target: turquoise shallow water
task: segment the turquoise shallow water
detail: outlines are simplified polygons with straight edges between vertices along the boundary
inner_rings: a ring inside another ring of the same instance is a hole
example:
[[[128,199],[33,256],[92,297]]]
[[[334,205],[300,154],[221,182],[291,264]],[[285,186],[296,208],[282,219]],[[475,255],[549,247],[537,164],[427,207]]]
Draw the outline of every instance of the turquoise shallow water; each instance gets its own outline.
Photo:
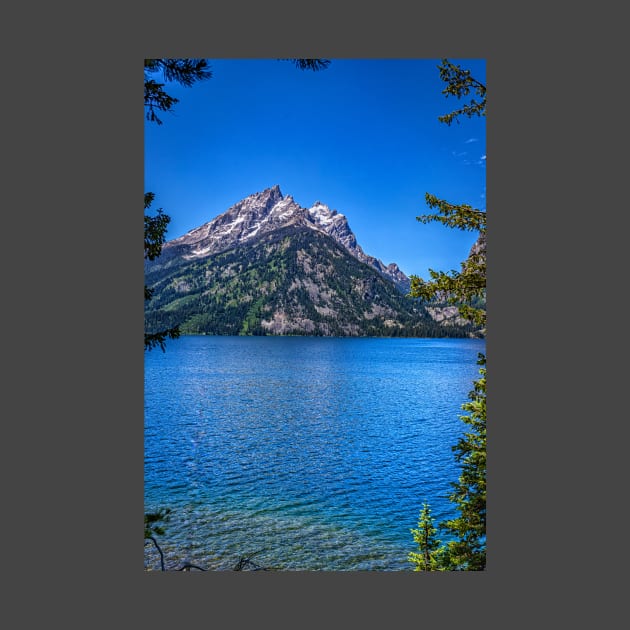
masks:
[[[258,552],[254,559],[262,565],[281,570],[411,570],[406,555],[415,548],[410,529],[416,526],[423,500],[430,503],[436,521],[456,515],[447,497],[458,473],[451,448],[463,430],[461,404],[465,402],[478,373],[477,354],[486,350],[484,340],[454,339],[412,339],[189,336],[170,342],[165,353],[155,350],[145,354],[145,512],[166,505],[173,510],[164,535],[159,537],[168,569],[187,561],[214,570],[232,569],[241,556]],[[145,568],[159,568],[159,556],[146,546]]]

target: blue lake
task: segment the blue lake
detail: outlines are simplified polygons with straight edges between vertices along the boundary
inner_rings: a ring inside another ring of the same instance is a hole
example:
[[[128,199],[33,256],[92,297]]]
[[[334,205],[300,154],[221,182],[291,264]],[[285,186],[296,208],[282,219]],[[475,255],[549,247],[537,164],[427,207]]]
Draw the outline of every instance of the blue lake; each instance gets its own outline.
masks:
[[[459,471],[451,448],[466,428],[459,418],[478,373],[477,354],[486,350],[484,339],[424,339],[186,336],[168,343],[165,354],[158,349],[145,353],[145,512],[168,506],[173,510],[164,535],[158,537],[168,569],[187,561],[211,570],[232,569],[241,557],[257,552],[253,559],[261,565],[281,570],[386,571],[412,570],[406,554],[416,549],[410,529],[416,527],[423,501],[429,502],[436,522],[457,515],[448,498]],[[150,546],[145,547],[145,568],[159,569],[159,556]]]

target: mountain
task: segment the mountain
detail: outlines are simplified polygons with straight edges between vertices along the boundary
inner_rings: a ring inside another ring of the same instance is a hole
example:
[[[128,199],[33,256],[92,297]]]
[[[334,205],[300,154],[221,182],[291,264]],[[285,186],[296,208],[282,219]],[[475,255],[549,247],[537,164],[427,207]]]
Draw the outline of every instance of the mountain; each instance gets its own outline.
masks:
[[[145,264],[145,283],[153,289],[153,298],[146,304],[145,325],[148,332],[179,325],[183,333],[236,334],[304,334],[334,336],[465,336],[472,333],[472,327],[458,323],[439,323],[420,303],[405,296],[410,281],[394,262],[388,265],[362,251],[344,215],[318,201],[310,208],[301,207],[291,196],[283,196],[278,185],[245,198],[211,221],[163,245],[161,257]]]
[[[348,224],[346,217],[318,201],[309,209],[299,206],[290,195],[284,197],[278,185],[251,195],[232,206],[225,212],[211,221],[164,245],[161,260],[167,260],[171,255],[180,256],[187,260],[202,258],[248,243],[282,227],[297,226],[323,232],[331,237],[357,259],[375,268],[380,274],[389,279],[403,292],[408,292],[410,284],[409,278],[401,271],[395,263],[385,266],[383,262],[363,252]]]

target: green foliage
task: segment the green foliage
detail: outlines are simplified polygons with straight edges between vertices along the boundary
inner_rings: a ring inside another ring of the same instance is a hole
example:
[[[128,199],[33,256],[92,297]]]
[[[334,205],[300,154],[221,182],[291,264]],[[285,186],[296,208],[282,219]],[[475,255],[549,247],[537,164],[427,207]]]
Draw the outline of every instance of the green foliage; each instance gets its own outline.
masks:
[[[180,100],[168,94],[164,90],[165,83],[159,83],[149,76],[152,74],[161,72],[164,82],[174,81],[186,87],[190,87],[197,81],[211,78],[212,74],[206,59],[144,59],[144,103],[146,110],[146,120],[162,125],[162,120],[157,116],[156,111],[165,112],[171,112],[174,105]]]
[[[165,238],[165,234],[170,217],[164,215],[160,207],[154,217],[145,214],[144,219],[144,256],[146,260],[154,260],[160,255]],[[144,337],[144,342],[145,350],[151,350],[158,346],[165,352],[165,343],[167,339],[176,339],[181,335],[177,326],[151,333],[145,332]],[[155,197],[154,193],[149,192],[144,194],[144,207],[145,211],[150,207]],[[153,298],[153,292],[145,283],[144,290],[144,296],[145,302]]]
[[[424,553],[423,566],[430,566],[430,559],[434,558],[442,570],[484,570],[486,566],[486,362],[484,354],[479,354],[480,376],[462,409],[470,414],[459,417],[469,427],[453,448],[456,460],[461,466],[460,475],[448,499],[456,505],[459,516],[440,524],[440,528],[452,538],[446,545],[438,548],[428,534],[434,535],[430,528],[422,539],[414,538],[420,547],[420,554],[416,554],[409,560],[417,564],[418,556]],[[479,237],[466,260],[461,263],[461,271],[447,273],[430,270],[431,280],[427,282],[415,276],[411,277],[410,295],[426,300],[445,299],[450,303],[458,303],[461,317],[485,327],[486,321],[485,300],[486,284],[486,213],[465,204],[454,205],[427,193],[425,198],[428,206],[438,210],[437,214],[423,215],[416,218],[422,222],[438,221],[450,228],[478,231]],[[471,76],[470,72],[443,59],[439,67],[441,79],[448,84],[442,92],[447,96],[465,97],[473,89],[482,99],[479,103],[474,100],[462,108],[438,119],[449,125],[461,115],[472,116],[485,116],[486,100],[486,87]]]
[[[183,59],[161,58],[159,59],[144,59],[144,103],[146,110],[146,119],[159,125],[164,124],[155,112],[170,112],[180,100],[165,92],[164,87],[166,82],[176,82],[185,87],[191,87],[195,83],[212,77],[212,72],[206,59],[197,58],[193,59]],[[316,71],[325,69],[330,65],[330,60],[322,59],[286,59],[296,65],[297,69]],[[162,82],[158,82],[151,75],[161,73]]]
[[[447,226],[468,231],[475,231],[485,232],[486,228],[486,215],[485,211],[476,209],[466,204],[454,205],[439,199],[429,193],[425,193],[425,200],[428,206],[439,210],[438,214],[421,215],[416,219],[424,224],[434,221],[440,222]]]
[[[154,217],[145,214],[144,219],[144,257],[149,260],[153,260],[159,256],[161,252],[163,243],[165,242],[165,234],[170,220],[170,216],[164,214],[162,208],[158,208]],[[155,197],[154,193],[150,192],[144,194],[144,210],[146,211],[151,205]]]
[[[241,335],[255,334],[260,328],[260,324],[262,307],[265,302],[265,297],[261,295],[248,310],[239,333]],[[254,283],[257,274],[253,274]]]
[[[329,236],[310,230],[290,226],[264,236],[260,241],[232,249],[201,260],[184,260],[168,248],[158,261],[145,265],[145,276],[153,292],[153,298],[146,312],[146,328],[151,331],[178,325],[183,333],[234,335],[262,335],[273,333],[261,323],[271,321],[275,312],[282,312],[293,322],[308,320],[307,329],[298,326],[282,334],[342,336],[465,337],[474,330],[472,326],[443,325],[434,321],[418,301],[405,296],[371,267],[351,256]],[[300,260],[308,262],[308,268],[301,266]]]
[[[165,351],[165,343],[167,339],[176,339],[180,337],[181,331],[178,326],[176,326],[154,333],[146,333],[145,331],[144,338],[145,350],[151,350],[159,346],[164,353]]]
[[[433,524],[428,504],[423,504],[417,530],[411,530],[420,552],[411,552],[408,558],[415,566],[416,571],[438,570],[445,571],[473,571],[484,570],[486,566],[486,364],[485,356],[479,353],[480,378],[474,382],[474,388],[469,395],[469,402],[463,404],[462,409],[470,414],[459,417],[469,428],[452,448],[457,462],[461,464],[460,475],[457,482],[453,483],[453,491],[449,498],[456,506],[459,513],[458,517],[439,524],[438,528],[453,538],[443,546],[436,536],[437,529]]]
[[[164,555],[155,537],[157,535],[164,535],[166,529],[157,523],[168,521],[171,510],[170,508],[161,508],[156,512],[144,514],[144,533],[145,547],[149,540],[153,543],[160,556],[161,570],[165,572]]]
[[[485,116],[486,112],[486,87],[481,83],[470,75],[470,71],[461,68],[461,67],[450,62],[446,59],[442,59],[441,63],[438,67],[440,74],[440,78],[447,84],[442,92],[446,97],[450,96],[454,96],[459,99],[463,96],[468,96],[472,90],[481,100],[478,102],[473,99],[461,108],[443,116],[438,117],[438,120],[449,125],[454,121],[459,122],[458,118],[462,115],[469,117],[478,116]]]
[[[466,260],[461,263],[461,271],[452,270],[448,273],[429,270],[431,280],[427,282],[416,276],[411,276],[411,282],[410,295],[428,301],[443,300],[448,303],[457,305],[461,316],[475,325],[483,328],[486,324],[485,296],[486,292],[486,247],[485,232],[483,232]]]
[[[411,530],[415,541],[418,546],[419,552],[410,552],[408,557],[409,561],[415,565],[414,571],[437,571],[444,570],[443,565],[443,559],[445,548],[441,545],[441,541],[436,538],[437,530],[434,524],[429,505],[425,502],[419,515],[418,528]]]
[[[157,512],[145,513],[144,516],[144,539],[149,539],[155,535],[164,535],[165,532],[164,527],[158,524],[159,523],[168,521],[171,510],[170,508],[160,508]]]
[[[485,326],[486,320],[485,302],[486,284],[486,212],[465,204],[452,204],[427,192],[424,198],[429,208],[436,209],[437,213],[418,216],[417,220],[423,223],[439,222],[448,227],[469,231],[478,231],[480,236],[467,259],[461,263],[461,271],[440,272],[429,269],[430,280],[426,281],[414,275],[411,276],[410,296],[430,301],[437,299],[458,305],[461,316],[478,326]],[[483,99],[479,102],[472,100],[470,104],[445,116],[439,117],[440,121],[449,124],[463,114],[469,117],[474,115],[485,116],[486,100],[486,87],[471,76],[469,71],[444,59],[439,67],[441,79],[447,83],[443,92],[447,97],[452,95],[458,98],[468,95],[472,89]]]
[[[486,565],[486,380],[485,357],[480,353],[478,362],[480,366],[480,378],[474,382],[474,389],[469,395],[470,402],[463,404],[462,409],[470,413],[460,418],[469,428],[453,448],[456,460],[462,465],[458,482],[453,484],[454,491],[449,498],[457,506],[460,516],[443,524],[445,530],[457,537],[447,545],[448,568],[452,570],[484,570]]]

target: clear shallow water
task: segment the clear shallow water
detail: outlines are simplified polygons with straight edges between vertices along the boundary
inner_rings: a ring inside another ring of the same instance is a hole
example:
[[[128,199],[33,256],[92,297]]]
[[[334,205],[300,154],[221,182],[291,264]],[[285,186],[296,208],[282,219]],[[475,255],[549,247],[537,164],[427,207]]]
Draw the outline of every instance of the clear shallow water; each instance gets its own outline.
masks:
[[[232,569],[241,556],[259,552],[253,559],[260,564],[282,570],[411,570],[406,555],[416,547],[409,529],[416,527],[423,500],[430,503],[436,521],[456,515],[448,496],[458,473],[451,448],[465,428],[459,417],[478,371],[477,354],[485,351],[485,341],[464,339],[418,339],[188,336],[169,343],[164,354],[158,349],[145,354],[145,512],[166,505],[173,510],[164,535],[159,537],[168,569],[187,561],[212,570]],[[159,556],[146,546],[144,567],[159,568]]]

